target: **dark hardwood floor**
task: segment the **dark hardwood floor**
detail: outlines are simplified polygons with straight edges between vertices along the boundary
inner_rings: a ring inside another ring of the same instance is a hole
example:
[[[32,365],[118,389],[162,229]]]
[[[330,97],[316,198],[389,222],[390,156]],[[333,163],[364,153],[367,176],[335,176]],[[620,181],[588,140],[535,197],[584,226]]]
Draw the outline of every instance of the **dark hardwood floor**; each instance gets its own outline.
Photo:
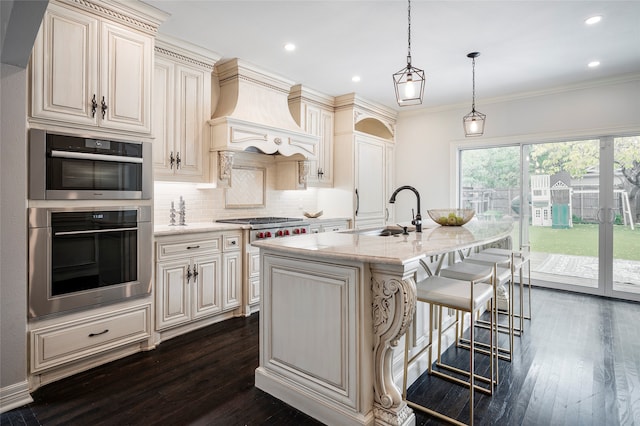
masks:
[[[258,314],[248,318],[238,318],[223,322],[162,343],[155,350],[134,355],[42,387],[33,393],[34,403],[1,415],[1,425],[314,425],[318,422],[254,387],[254,371],[258,363]],[[534,321],[527,322],[524,336],[516,339],[514,360],[510,363],[502,362],[500,368],[501,382],[494,397],[483,396],[476,397],[475,422],[481,425],[640,425],[640,304],[550,290],[534,288]],[[468,405],[456,402],[467,390],[424,374],[410,389],[410,398],[414,400],[426,399],[426,404],[458,416],[461,421],[468,421]],[[445,355],[451,359],[467,359],[466,351],[453,348]],[[417,425],[441,424],[433,418],[417,413]]]

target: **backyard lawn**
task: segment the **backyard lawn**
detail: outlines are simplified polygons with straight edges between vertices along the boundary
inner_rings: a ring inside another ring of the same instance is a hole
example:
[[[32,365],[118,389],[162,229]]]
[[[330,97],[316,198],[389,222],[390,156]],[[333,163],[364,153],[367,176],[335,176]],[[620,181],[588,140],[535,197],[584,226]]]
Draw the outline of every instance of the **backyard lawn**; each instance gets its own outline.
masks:
[[[598,257],[598,224],[576,224],[570,229],[553,229],[552,227],[530,226],[529,231],[531,250],[536,252],[553,253]],[[636,226],[633,232],[628,226],[614,225],[614,258],[630,260],[640,260],[640,227]]]

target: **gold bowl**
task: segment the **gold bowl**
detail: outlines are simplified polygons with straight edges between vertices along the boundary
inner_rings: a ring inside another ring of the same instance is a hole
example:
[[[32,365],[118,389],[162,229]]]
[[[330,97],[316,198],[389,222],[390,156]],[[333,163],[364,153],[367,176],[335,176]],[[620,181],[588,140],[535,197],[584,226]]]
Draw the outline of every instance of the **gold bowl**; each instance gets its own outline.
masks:
[[[427,211],[432,220],[433,220],[440,225],[445,226],[462,226],[471,220],[476,212],[472,209],[431,209]]]

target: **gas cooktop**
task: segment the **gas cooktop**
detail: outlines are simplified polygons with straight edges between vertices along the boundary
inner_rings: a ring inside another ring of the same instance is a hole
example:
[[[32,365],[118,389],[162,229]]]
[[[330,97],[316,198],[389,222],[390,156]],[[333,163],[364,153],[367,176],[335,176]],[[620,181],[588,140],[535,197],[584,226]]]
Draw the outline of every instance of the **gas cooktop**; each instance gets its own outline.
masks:
[[[302,218],[275,217],[254,217],[252,218],[244,218],[224,219],[220,219],[215,221],[222,223],[245,224],[253,225],[260,224],[272,224],[288,222],[295,222],[302,221]]]

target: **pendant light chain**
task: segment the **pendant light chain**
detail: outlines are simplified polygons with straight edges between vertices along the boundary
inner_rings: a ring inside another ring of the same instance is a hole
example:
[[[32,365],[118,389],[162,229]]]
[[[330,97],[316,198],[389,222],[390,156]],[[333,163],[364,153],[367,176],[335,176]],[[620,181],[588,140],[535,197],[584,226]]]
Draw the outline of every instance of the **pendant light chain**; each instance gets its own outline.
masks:
[[[472,60],[472,111],[475,111],[475,57],[473,57]]]
[[[410,65],[411,61],[411,4],[410,0],[408,0],[408,62]]]

